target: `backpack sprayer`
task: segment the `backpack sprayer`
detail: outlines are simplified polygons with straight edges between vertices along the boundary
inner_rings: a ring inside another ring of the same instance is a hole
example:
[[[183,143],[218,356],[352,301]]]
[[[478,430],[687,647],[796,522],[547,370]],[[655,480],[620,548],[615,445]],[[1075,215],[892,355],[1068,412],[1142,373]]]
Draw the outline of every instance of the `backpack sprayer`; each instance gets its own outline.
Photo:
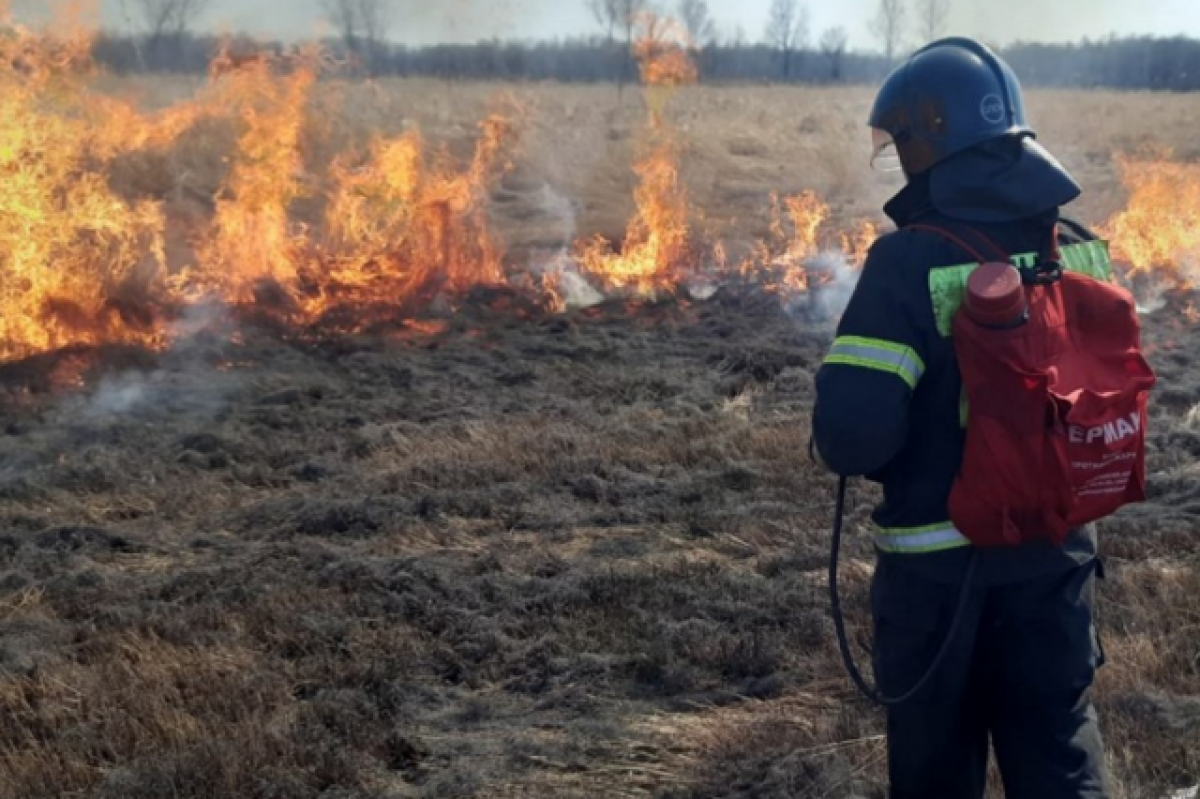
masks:
[[[829,575],[831,605],[841,653],[850,676],[863,694],[878,704],[893,706],[907,702],[923,689],[943,663],[962,624],[981,546],[1016,546],[1038,538],[1061,544],[1072,529],[1105,517],[1125,505],[1146,499],[1145,438],[1148,394],[1156,379],[1140,350],[1138,317],[1131,294],[1105,280],[1063,269],[1056,230],[1035,266],[1017,269],[1006,252],[981,233],[974,232],[1001,256],[989,260],[948,229],[931,225],[909,225],[941,236],[970,254],[977,262],[966,282],[962,309],[952,322],[955,353],[972,411],[962,462],[948,499],[948,510],[957,527],[974,547],[949,629],[928,670],[908,692],[891,698],[868,686],[852,659],[836,582],[848,482],[843,476],[838,486]],[[1045,419],[1045,436],[1028,436],[1031,419],[1035,427]],[[1011,479],[995,480],[997,469]]]

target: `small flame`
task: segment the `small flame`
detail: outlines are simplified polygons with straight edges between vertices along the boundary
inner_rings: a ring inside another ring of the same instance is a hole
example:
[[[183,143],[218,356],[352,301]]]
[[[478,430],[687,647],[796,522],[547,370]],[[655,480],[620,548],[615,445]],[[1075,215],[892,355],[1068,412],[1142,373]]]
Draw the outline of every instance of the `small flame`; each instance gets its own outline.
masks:
[[[449,323],[444,320],[409,320],[405,326],[406,330],[418,335],[427,336],[432,336],[446,333],[450,327]]]
[[[673,90],[697,80],[698,72],[687,50],[686,36],[678,23],[648,13],[638,16],[639,35],[635,47],[641,68],[650,115],[644,152],[633,168],[640,181],[635,193],[636,214],[629,224],[621,251],[617,254],[602,237],[582,244],[579,258],[583,271],[594,276],[608,289],[628,289],[645,296],[673,292],[695,268],[697,260],[688,219],[689,209],[687,195],[679,176],[679,156],[675,133],[664,114],[666,104]]]
[[[686,193],[680,181],[674,147],[668,142],[662,142],[633,168],[641,181],[635,193],[637,212],[629,224],[621,254],[614,253],[606,241],[598,238],[586,246],[580,257],[583,270],[595,276],[608,288],[629,289],[646,296],[673,291],[695,260],[691,247]]]
[[[781,199],[772,194],[770,235],[767,240],[758,242],[750,255],[736,268],[742,278],[789,299],[808,294],[815,286],[838,281],[845,272],[856,274],[865,263],[868,251],[878,236],[878,229],[874,223],[865,220],[858,222],[853,232],[836,234],[836,246],[830,243],[830,234],[825,227],[832,214],[829,206],[812,191]],[[828,259],[821,256],[838,253],[839,270],[827,268]]]
[[[861,220],[856,223],[855,229],[851,234],[841,233],[839,237],[842,251],[846,253],[850,264],[860,271],[867,261],[870,250],[879,237],[878,225],[868,220]]]
[[[1162,151],[1147,157],[1115,157],[1129,196],[1126,208],[1097,229],[1098,233],[1112,242],[1114,259],[1128,267],[1125,278],[1165,284],[1169,288],[1190,289],[1200,274],[1200,172],[1200,165],[1173,161],[1169,152]]]
[[[634,45],[635,55],[638,61],[642,83],[648,87],[676,87],[695,84],[699,77],[698,69],[689,52],[694,46],[684,25],[677,20],[642,11],[638,16],[637,24],[639,35]]]
[[[1184,308],[1182,312],[1183,317],[1191,324],[1194,325],[1200,324],[1200,309],[1198,309],[1195,302],[1189,302]]]

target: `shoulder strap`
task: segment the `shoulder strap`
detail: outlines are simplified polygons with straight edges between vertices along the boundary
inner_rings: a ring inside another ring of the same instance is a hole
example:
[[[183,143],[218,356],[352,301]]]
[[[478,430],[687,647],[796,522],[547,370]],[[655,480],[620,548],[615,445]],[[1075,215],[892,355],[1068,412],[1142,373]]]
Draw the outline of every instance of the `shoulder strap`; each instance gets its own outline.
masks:
[[[906,226],[905,229],[920,230],[936,234],[958,246],[969,254],[979,263],[984,263],[990,260],[983,256],[959,234],[970,234],[987,245],[998,256],[997,261],[1007,263],[1011,261],[1011,255],[980,230],[964,224],[945,225],[916,223]],[[1022,279],[1026,284],[1037,285],[1049,285],[1060,281],[1063,272],[1059,242],[1059,226],[1056,222],[1047,243],[1038,255],[1038,261],[1034,266],[1021,268]]]
[[[1062,215],[1059,220],[1059,225],[1060,229],[1064,228],[1076,238],[1083,242],[1094,241],[1098,238],[1094,232],[1081,223],[1074,219]]]
[[[906,230],[919,230],[933,233],[961,248],[979,263],[985,263],[991,260],[998,260],[1006,263],[1010,261],[1011,255],[981,231],[965,226],[961,232],[968,231],[1000,257],[996,258],[988,258],[980,254],[979,250],[974,247],[963,238],[948,228],[939,225],[918,223],[905,226]]]

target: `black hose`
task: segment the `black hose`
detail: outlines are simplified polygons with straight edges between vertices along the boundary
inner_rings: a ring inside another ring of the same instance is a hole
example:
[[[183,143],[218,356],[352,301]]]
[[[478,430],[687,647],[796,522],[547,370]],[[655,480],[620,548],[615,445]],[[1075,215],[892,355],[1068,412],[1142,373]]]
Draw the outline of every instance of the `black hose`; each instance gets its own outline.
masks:
[[[903,704],[915,697],[929,682],[947,657],[963,621],[978,558],[978,550],[972,552],[951,625],[941,646],[927,671],[911,690],[897,697],[886,697],[867,683],[856,664],[848,641],[838,588],[837,578],[848,478],[841,477],[838,486],[829,571],[829,584],[832,612],[840,649],[846,669],[860,692],[874,703],[884,706],[893,706]]]

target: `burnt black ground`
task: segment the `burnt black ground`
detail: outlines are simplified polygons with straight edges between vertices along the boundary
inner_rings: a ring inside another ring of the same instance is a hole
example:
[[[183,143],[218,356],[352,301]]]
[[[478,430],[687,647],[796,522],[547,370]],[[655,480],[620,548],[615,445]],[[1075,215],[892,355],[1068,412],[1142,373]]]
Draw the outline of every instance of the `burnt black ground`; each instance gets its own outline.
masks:
[[[356,336],[274,331],[253,324],[187,339],[162,354],[112,348],[51,354],[1,368],[4,434],[0,443],[0,797],[181,797],[882,797],[881,717],[853,694],[838,661],[826,604],[824,573],[833,484],[804,459],[814,372],[831,337],[826,326],[782,313],[772,298],[723,292],[707,302],[611,303],[558,317],[480,297],[445,318]],[[1147,340],[1162,381],[1153,405],[1151,501],[1103,525],[1112,578],[1102,589],[1101,615],[1110,660],[1101,682],[1101,705],[1123,797],[1157,796],[1200,780],[1200,577],[1195,570],[1200,512],[1200,382],[1193,367],[1198,337],[1179,300],[1147,319]],[[860,635],[870,550],[860,534],[853,543],[843,579]],[[874,494],[857,487],[850,528],[863,531]]]

